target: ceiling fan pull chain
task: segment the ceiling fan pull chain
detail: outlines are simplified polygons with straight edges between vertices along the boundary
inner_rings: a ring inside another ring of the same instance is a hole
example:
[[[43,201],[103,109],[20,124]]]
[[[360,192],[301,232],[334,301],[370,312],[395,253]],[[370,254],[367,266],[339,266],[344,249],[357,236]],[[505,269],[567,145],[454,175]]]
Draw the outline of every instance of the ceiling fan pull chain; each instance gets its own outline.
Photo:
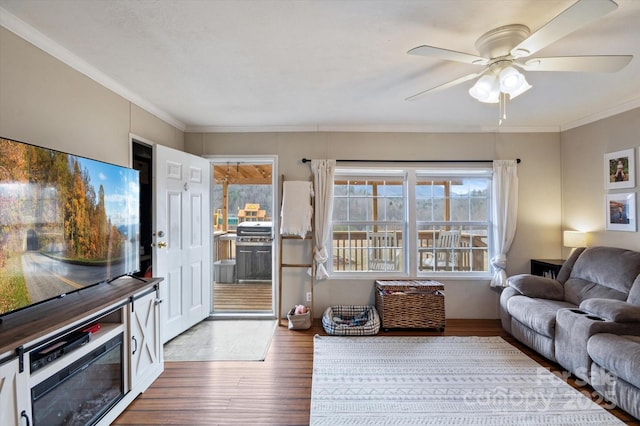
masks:
[[[506,111],[507,99],[507,95],[506,93],[502,93],[502,116],[503,120],[506,120]]]

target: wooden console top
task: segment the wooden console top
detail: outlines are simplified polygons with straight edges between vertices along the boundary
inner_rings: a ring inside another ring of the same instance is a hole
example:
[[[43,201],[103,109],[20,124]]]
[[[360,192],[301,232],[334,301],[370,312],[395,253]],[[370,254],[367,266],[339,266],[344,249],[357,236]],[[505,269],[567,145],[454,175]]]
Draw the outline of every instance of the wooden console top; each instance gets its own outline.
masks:
[[[69,294],[64,297],[50,300],[8,315],[0,321],[0,355],[13,351],[20,347],[41,337],[61,329],[68,325],[97,313],[114,304],[125,300],[134,295],[152,287],[160,282],[163,278],[148,278],[143,281],[130,277],[124,277],[109,283],[103,283]]]

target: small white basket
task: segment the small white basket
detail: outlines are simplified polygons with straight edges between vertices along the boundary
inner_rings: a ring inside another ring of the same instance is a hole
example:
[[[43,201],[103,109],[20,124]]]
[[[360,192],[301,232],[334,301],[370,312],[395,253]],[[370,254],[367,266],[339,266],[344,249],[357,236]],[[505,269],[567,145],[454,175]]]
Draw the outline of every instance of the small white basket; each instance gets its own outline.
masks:
[[[302,314],[295,314],[295,307],[289,311],[287,315],[288,321],[288,330],[297,330],[308,329],[312,326],[311,316],[311,312],[309,308],[306,313]]]

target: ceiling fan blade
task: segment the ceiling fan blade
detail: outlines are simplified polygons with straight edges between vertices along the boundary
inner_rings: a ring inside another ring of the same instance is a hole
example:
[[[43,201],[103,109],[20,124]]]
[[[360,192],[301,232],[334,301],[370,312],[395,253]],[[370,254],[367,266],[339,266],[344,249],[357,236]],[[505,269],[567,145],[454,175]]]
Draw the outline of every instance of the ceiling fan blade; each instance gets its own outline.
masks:
[[[606,72],[610,73],[618,71],[628,64],[634,56],[631,55],[604,55],[600,56],[585,56],[534,58],[529,60],[522,64],[514,63],[527,71],[558,71],[581,72]]]
[[[407,54],[421,56],[425,56],[445,60],[460,62],[477,65],[486,65],[489,61],[488,59],[474,55],[431,46],[423,45],[424,46],[419,46],[408,51]]]
[[[414,100],[423,95],[428,93],[445,89],[465,82],[473,79],[479,77],[485,73],[488,69],[482,71],[477,73],[469,74],[442,84],[423,91],[408,97],[404,100]]]
[[[516,46],[511,50],[511,54],[515,57],[523,57],[531,55],[572,32],[617,8],[617,4],[611,0],[580,0],[547,23]]]

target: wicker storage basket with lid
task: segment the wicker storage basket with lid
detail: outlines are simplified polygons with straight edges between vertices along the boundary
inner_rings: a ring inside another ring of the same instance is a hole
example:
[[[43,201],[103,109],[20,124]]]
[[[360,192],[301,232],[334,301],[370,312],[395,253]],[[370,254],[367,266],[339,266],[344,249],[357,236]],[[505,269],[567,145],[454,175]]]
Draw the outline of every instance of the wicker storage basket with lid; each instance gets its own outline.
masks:
[[[377,309],[384,329],[399,328],[413,328],[436,329],[444,332],[445,324],[444,287],[441,283],[434,281],[402,280],[377,280],[375,295]]]

